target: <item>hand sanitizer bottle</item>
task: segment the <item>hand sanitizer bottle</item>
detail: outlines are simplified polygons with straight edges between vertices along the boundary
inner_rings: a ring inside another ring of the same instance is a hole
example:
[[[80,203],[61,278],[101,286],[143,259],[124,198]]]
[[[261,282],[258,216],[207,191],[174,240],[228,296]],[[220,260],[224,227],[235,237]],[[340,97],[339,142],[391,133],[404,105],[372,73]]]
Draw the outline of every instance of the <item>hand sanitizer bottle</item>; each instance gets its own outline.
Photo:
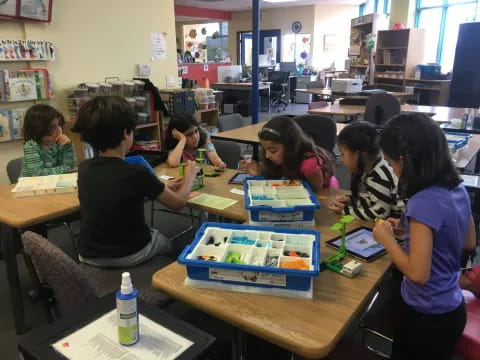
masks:
[[[473,126],[473,122],[475,117],[475,113],[473,108],[471,108],[469,113],[468,120],[466,126],[467,129],[471,129]]]
[[[139,338],[139,328],[137,304],[138,289],[133,288],[129,272],[124,272],[122,275],[121,289],[116,292],[117,317],[118,319],[118,336],[120,344],[129,346],[138,342]]]
[[[467,108],[464,109],[464,114],[462,120],[461,128],[464,129],[466,129],[469,115],[469,109]]]

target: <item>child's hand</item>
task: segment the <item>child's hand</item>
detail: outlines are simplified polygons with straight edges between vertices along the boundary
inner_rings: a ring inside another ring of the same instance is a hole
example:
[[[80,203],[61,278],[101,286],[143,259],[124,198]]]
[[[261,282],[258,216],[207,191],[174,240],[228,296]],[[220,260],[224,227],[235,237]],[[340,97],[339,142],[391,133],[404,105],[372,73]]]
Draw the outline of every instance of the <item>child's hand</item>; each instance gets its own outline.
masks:
[[[178,190],[181,186],[183,183],[183,179],[181,178],[176,179],[171,180],[167,183],[167,187],[174,192],[178,191]]]
[[[390,241],[394,238],[394,234],[392,228],[392,227],[389,221],[383,220],[381,220],[381,219],[377,221],[373,230],[373,236],[375,240],[376,241],[381,244],[385,246],[386,243]]]
[[[222,161],[219,162],[219,163],[215,165],[215,167],[221,170],[224,170],[226,168],[226,164]]]
[[[393,233],[398,237],[399,236],[403,236],[404,234],[404,229],[400,222],[400,219],[392,218],[388,218],[385,220],[391,224]]]
[[[58,128],[59,134],[57,138],[56,137],[56,142],[61,146],[62,146],[66,145],[72,142],[71,141],[67,136],[63,134],[61,127]]]
[[[240,169],[248,174],[253,176],[257,176],[261,175],[261,169],[258,163],[254,160],[247,161],[245,160],[241,160],[240,163]]]
[[[194,161],[188,160],[186,163],[184,171],[184,178],[187,179],[191,179],[195,178],[197,173],[196,162]]]
[[[186,139],[185,135],[176,129],[173,129],[172,132],[172,136],[179,141],[183,140],[187,140]]]
[[[328,208],[334,212],[340,215],[343,214],[344,209],[345,207],[345,203],[341,202],[336,199],[331,201],[330,201],[328,205]]]

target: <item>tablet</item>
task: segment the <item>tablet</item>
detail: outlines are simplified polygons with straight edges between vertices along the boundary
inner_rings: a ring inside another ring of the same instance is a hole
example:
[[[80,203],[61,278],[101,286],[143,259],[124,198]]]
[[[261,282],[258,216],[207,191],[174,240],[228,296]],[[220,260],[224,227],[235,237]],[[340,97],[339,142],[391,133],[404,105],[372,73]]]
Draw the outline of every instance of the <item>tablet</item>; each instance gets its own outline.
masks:
[[[346,244],[347,252],[352,256],[364,261],[370,261],[382,255],[386,252],[383,246],[375,241],[371,229],[365,227],[361,227],[347,233],[346,236]],[[326,242],[328,246],[338,249],[341,242],[341,236],[339,236]]]
[[[238,172],[229,180],[230,185],[231,184],[243,184],[243,180],[246,178],[252,176],[246,173]]]

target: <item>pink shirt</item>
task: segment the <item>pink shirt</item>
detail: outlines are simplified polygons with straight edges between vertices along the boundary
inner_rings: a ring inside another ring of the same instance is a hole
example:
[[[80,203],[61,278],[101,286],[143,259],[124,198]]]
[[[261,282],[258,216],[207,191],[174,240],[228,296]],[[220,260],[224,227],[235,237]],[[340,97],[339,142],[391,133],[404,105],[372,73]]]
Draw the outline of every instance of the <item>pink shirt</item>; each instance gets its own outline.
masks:
[[[302,176],[306,178],[320,171],[321,171],[325,179],[324,188],[332,188],[339,189],[339,183],[337,179],[332,175],[328,180],[323,163],[323,159],[315,156],[311,156],[302,161],[300,168],[300,172]]]

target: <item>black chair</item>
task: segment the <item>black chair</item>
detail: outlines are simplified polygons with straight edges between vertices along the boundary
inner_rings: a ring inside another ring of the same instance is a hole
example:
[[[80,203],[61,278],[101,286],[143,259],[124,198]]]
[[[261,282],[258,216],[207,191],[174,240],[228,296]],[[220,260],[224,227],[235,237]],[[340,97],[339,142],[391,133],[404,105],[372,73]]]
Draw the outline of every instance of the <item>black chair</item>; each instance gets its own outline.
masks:
[[[7,173],[9,180],[11,184],[17,183],[20,176],[23,161],[23,157],[21,158],[17,158],[9,161],[6,168]]]
[[[293,118],[306,134],[307,134],[312,138],[316,145],[321,147],[333,153],[334,148],[336,143],[336,136],[337,130],[335,121],[331,117],[323,115],[315,115],[300,115]]]
[[[216,150],[218,155],[226,164],[228,168],[233,169],[237,169],[240,158],[241,153],[241,149],[239,144],[231,141],[227,141],[212,139],[212,142]]]
[[[221,132],[231,130],[245,126],[242,115],[241,114],[235,113],[227,115],[221,116],[219,120],[218,121],[218,125],[219,129]]]
[[[289,71],[271,71],[268,75],[268,81],[271,82],[270,89],[270,97],[271,105],[278,106],[278,110],[279,112],[283,105],[283,111],[285,111],[288,104],[288,96],[287,92],[289,75]]]
[[[368,98],[364,115],[364,120],[372,123],[378,126],[383,126],[385,122],[394,116],[400,114],[400,104],[398,100],[395,96],[387,93],[374,93]]]

